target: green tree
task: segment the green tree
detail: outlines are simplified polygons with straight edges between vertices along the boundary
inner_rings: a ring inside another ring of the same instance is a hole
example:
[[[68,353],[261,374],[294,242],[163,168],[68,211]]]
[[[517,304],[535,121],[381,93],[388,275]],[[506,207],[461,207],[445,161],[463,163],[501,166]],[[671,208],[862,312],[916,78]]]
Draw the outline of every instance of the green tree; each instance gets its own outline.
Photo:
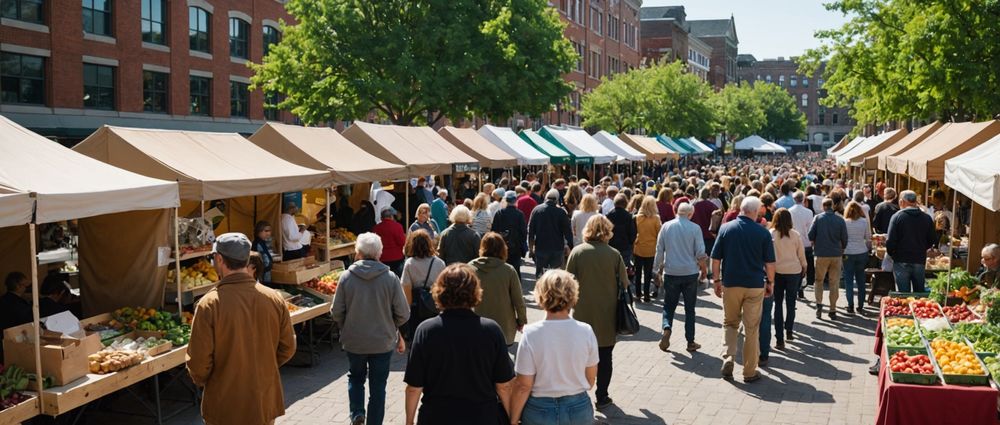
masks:
[[[763,123],[756,133],[767,140],[783,140],[803,138],[806,130],[806,117],[796,106],[795,98],[782,88],[774,84],[763,83],[765,84],[753,84],[752,95],[756,100],[759,109],[763,111],[764,119]]]
[[[712,134],[716,124],[714,111],[709,104],[709,99],[713,93],[711,87],[697,76],[686,71],[686,64],[680,61],[664,65],[655,65],[644,69],[648,83],[647,91],[642,99],[646,112],[644,120],[646,129],[652,132],[674,137],[686,137],[691,136],[704,137]]]
[[[643,120],[645,106],[641,100],[647,90],[642,69],[636,69],[625,73],[615,74],[612,78],[602,77],[602,83],[583,97],[581,104],[581,112],[584,126],[610,130],[620,133],[645,126]]]
[[[710,103],[716,113],[718,125],[718,129],[726,134],[725,140],[734,140],[746,137],[759,132],[766,122],[766,116],[759,98],[752,86],[747,84],[740,85],[730,84],[712,96]]]
[[[976,120],[988,119],[1000,112],[1000,49],[1000,2],[993,0],[839,0],[826,4],[827,9],[852,16],[841,28],[816,32],[825,45],[807,52],[800,63],[800,70],[807,75],[822,71],[828,96],[821,101],[824,105],[847,107],[860,125],[907,119]]]
[[[554,10],[542,0],[290,0],[286,7],[298,24],[283,27],[283,39],[260,64],[250,65],[256,73],[252,79],[254,88],[286,95],[278,107],[290,110],[308,124],[346,118],[362,118],[373,110],[398,125],[432,124],[444,117],[456,119],[476,114],[502,119],[518,112],[537,115],[552,109],[556,102],[565,97],[573,87],[563,81],[562,76],[570,70],[577,57],[569,41],[562,37],[563,26]]]

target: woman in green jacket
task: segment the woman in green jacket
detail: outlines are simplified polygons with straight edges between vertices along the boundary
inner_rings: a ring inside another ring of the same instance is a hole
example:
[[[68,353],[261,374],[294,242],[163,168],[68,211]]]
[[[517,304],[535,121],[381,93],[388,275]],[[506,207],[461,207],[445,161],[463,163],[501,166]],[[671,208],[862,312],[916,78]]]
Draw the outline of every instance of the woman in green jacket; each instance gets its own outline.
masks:
[[[607,244],[613,233],[613,225],[604,215],[596,215],[589,219],[583,233],[584,243],[574,247],[569,256],[566,269],[570,273],[574,274],[579,283],[579,299],[573,314],[574,319],[588,324],[593,328],[598,342],[599,356],[596,396],[596,406],[599,410],[614,403],[607,393],[612,373],[612,351],[616,342],[616,315],[618,292],[619,288],[627,288],[629,283],[625,264],[619,252]]]
[[[507,246],[502,236],[494,232],[488,232],[483,236],[480,246],[479,257],[469,263],[475,269],[483,291],[481,303],[475,308],[475,312],[481,316],[496,321],[503,331],[508,346],[513,345],[516,332],[520,331],[527,322],[526,309],[518,275],[512,266],[506,263],[507,255]]]

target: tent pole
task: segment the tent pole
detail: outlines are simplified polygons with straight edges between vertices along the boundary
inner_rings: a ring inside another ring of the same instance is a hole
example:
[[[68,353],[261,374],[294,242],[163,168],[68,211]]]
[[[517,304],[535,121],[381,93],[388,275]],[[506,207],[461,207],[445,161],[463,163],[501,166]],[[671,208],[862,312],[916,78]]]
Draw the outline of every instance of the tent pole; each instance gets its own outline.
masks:
[[[404,228],[409,233],[408,231],[410,223],[410,207],[409,184],[410,184],[409,180],[406,180],[405,183],[407,186],[406,196],[405,203],[406,206]]]
[[[29,232],[30,268],[32,291],[32,321],[33,319],[32,333],[36,379],[36,388],[39,406],[44,406],[42,398],[43,396],[43,375],[41,363],[40,346],[40,325],[38,266],[36,230],[36,223],[29,223],[28,228]]]
[[[182,299],[181,274],[179,240],[179,207],[175,207],[173,212],[174,240],[173,239],[174,249],[174,259],[175,283],[177,291],[177,296],[176,300],[179,315],[183,310]]]
[[[324,252],[324,257],[328,263],[333,259],[329,257],[329,246],[331,239],[331,230],[330,226],[332,213],[330,203],[330,197],[331,191],[329,186],[325,190],[325,194],[326,212],[325,216],[326,232],[326,242],[322,248]],[[407,201],[409,198],[407,195]]]

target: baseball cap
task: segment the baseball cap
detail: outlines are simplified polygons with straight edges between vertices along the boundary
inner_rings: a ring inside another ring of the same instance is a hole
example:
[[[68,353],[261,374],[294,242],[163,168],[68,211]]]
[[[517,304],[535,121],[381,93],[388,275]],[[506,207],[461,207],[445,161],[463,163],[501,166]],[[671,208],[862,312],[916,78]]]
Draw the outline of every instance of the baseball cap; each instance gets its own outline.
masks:
[[[503,198],[505,195],[505,190],[503,189],[499,189],[494,190],[492,194],[495,197],[499,198]]]
[[[504,196],[506,201],[511,202],[515,201],[517,200],[517,196],[515,191],[506,191],[505,195]]]
[[[213,246],[213,253],[218,253],[224,257],[238,261],[245,261],[249,260],[251,248],[251,242],[244,234],[236,232],[222,234],[217,237]]]

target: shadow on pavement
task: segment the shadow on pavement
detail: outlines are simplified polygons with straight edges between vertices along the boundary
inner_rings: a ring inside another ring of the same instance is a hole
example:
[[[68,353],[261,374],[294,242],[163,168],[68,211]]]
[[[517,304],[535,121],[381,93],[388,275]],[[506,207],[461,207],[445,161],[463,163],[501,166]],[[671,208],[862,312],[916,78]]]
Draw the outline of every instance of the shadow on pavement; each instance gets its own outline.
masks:
[[[595,420],[595,424],[611,424],[615,425],[624,424],[637,424],[660,425],[666,425],[665,420],[646,409],[639,409],[643,416],[632,416],[627,414],[617,406],[612,405],[597,412],[603,415]]]
[[[691,353],[683,350],[684,344],[679,344],[675,350],[671,350],[670,355],[672,355],[672,365],[682,370],[693,373],[705,378],[720,378],[720,371],[722,364],[721,358],[717,356],[712,356],[699,351]]]

